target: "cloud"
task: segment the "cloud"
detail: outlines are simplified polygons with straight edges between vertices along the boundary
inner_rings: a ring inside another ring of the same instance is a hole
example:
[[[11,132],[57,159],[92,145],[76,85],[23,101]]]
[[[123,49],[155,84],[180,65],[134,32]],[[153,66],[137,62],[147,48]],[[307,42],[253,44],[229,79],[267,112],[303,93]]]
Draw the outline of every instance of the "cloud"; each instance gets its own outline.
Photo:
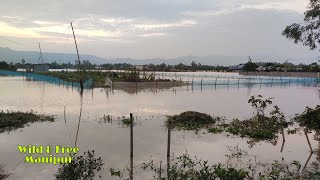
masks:
[[[157,37],[162,36],[166,36],[169,34],[163,33],[148,33],[144,34],[141,34],[137,36],[144,37]]]
[[[202,10],[196,11],[184,11],[180,13],[180,14],[184,16],[197,17],[199,18],[204,17],[221,16],[230,14],[235,13],[241,11],[246,11],[252,9],[266,11],[271,10],[271,11],[275,10],[280,11],[291,11],[303,14],[306,10],[308,3],[306,0],[280,0],[258,1],[238,1],[230,0],[220,3],[219,3],[211,9]]]
[[[73,23],[77,39],[81,44],[82,50],[88,53],[103,56],[162,57],[173,57],[187,54],[204,55],[215,53],[238,55],[246,55],[252,53],[272,53],[276,52],[287,54],[293,52],[292,48],[297,47],[293,53],[308,55],[308,49],[294,44],[281,36],[281,32],[287,24],[301,21],[308,2],[308,0],[212,0],[208,1],[190,0],[141,0],[137,1],[117,0],[106,1],[102,0],[70,0],[66,1],[62,0],[49,1],[37,0],[27,1],[17,0],[3,1],[0,7],[0,34],[18,41],[28,37],[28,41],[56,43],[56,46],[47,46],[50,51],[66,51],[63,44],[72,40],[71,21]],[[11,46],[10,42],[1,41],[0,46]],[[77,8],[73,8],[75,2]]]
[[[6,36],[10,36],[24,38],[40,38],[44,37],[40,35],[41,34],[35,32],[31,30],[25,29],[17,28],[13,26],[8,25],[7,23],[1,22],[0,23],[0,34]]]
[[[178,22],[172,23],[156,23],[140,24],[135,24],[134,26],[137,28],[145,30],[162,29],[168,28],[179,27],[188,27],[193,26],[197,24],[197,22],[193,20],[183,20]]]

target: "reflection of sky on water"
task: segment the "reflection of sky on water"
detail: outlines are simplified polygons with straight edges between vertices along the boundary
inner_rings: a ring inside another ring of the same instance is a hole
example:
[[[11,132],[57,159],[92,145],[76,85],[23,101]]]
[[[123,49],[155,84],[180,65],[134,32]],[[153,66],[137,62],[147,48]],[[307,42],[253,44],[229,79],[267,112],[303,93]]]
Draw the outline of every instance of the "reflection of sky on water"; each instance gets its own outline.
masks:
[[[140,91],[136,94],[129,94],[120,90],[115,90],[107,95],[104,89],[85,90],[83,98],[83,110],[78,142],[81,150],[94,149],[107,163],[103,176],[108,180],[110,167],[125,168],[129,163],[129,129],[113,124],[99,124],[98,119],[106,115],[119,116],[128,115],[132,113],[142,121],[141,126],[134,126],[134,163],[137,165],[150,160],[150,156],[154,159],[166,159],[166,130],[163,126],[166,115],[176,114],[188,110],[193,110],[226,117],[230,119],[251,117],[253,110],[247,102],[250,96],[260,94],[266,97],[275,97],[274,101],[288,117],[292,117],[295,113],[302,112],[306,106],[316,106],[319,102],[319,94],[317,88],[291,84],[291,86],[285,85],[266,86],[254,85],[250,87],[231,87],[227,88],[208,86],[201,91],[199,87],[193,89],[184,87],[166,90],[161,90],[156,93],[152,91]],[[79,93],[74,89],[48,84],[41,82],[26,81],[21,77],[0,77],[0,109],[5,109],[27,111],[34,110],[38,112],[57,115],[57,120],[53,123],[36,123],[14,132],[0,134],[0,158],[9,170],[15,169],[11,179],[49,179],[58,167],[43,165],[31,165],[22,163],[17,166],[23,157],[17,150],[17,145],[31,144],[46,145],[73,145],[76,133],[80,104]],[[240,148],[249,149],[245,139],[235,138],[228,138],[224,135],[203,134],[197,135],[191,132],[181,132],[173,131],[172,136],[172,151],[176,156],[186,152],[214,162],[226,161],[227,146],[234,146],[239,145]],[[255,145],[249,152],[264,160],[272,160],[284,158],[288,160],[298,160],[304,163],[310,154],[305,137],[301,135],[286,136],[286,143],[282,154],[281,151],[281,135],[276,146],[262,142]],[[66,107],[67,126],[64,122],[63,113],[65,105]],[[313,146],[317,148],[317,143],[312,139]]]

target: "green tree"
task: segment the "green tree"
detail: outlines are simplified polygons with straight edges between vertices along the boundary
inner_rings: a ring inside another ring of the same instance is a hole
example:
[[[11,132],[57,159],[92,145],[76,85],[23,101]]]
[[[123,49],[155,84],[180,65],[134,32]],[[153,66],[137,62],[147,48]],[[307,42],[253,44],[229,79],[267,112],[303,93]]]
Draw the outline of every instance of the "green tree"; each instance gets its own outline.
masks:
[[[320,0],[310,0],[309,5],[307,11],[303,14],[305,15],[304,20],[304,22],[300,23],[294,23],[286,27],[284,31],[283,30],[282,35],[291,40],[294,40],[294,43],[301,43],[305,46],[307,46],[312,50],[316,49],[319,44],[320,44],[320,33],[319,29],[320,25]]]
[[[254,63],[250,61],[246,63],[243,68],[243,71],[247,72],[251,72],[256,71],[256,69],[258,66]]]

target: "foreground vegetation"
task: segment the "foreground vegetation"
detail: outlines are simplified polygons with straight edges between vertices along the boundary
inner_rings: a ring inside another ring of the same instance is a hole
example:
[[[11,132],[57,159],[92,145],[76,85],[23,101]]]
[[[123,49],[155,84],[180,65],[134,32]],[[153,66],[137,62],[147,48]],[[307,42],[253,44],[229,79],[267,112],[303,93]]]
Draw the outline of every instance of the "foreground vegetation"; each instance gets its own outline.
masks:
[[[32,111],[28,112],[23,112],[15,111],[17,112],[11,111],[0,111],[0,133],[8,131],[11,131],[20,128],[22,128],[31,123],[38,122],[43,122],[47,121],[52,122],[54,121],[54,117],[53,116],[43,115],[36,114],[36,113]]]
[[[0,180],[4,180],[10,176],[10,174],[5,171],[3,165],[0,165]]]
[[[95,178],[97,174],[97,173],[101,171],[104,164],[103,160],[99,156],[98,159],[95,155],[95,151],[94,150],[85,152],[83,156],[80,156],[73,154],[73,159],[71,163],[67,164],[62,164],[62,165],[58,170],[57,174],[55,174],[55,178],[58,180],[91,180]],[[101,177],[99,174],[99,178],[101,179]]]
[[[180,180],[184,179],[201,180],[250,180],[254,179],[265,180],[278,180],[282,179],[289,180],[312,179],[320,179],[320,171],[318,163],[313,163],[312,166],[301,172],[301,164],[297,161],[293,161],[288,163],[283,160],[281,161],[274,161],[270,163],[264,163],[252,161],[250,163],[242,164],[240,167],[232,163],[222,163],[212,164],[208,161],[200,159],[196,157],[192,158],[186,153],[171,160],[170,165],[162,166],[162,160],[159,165],[152,160],[147,163],[143,163],[141,167],[142,170],[150,173],[151,178],[159,180]],[[119,177],[121,179],[125,176],[126,170],[114,170],[112,167],[110,170],[111,176]],[[230,157],[233,158],[236,156],[242,156],[236,153]]]

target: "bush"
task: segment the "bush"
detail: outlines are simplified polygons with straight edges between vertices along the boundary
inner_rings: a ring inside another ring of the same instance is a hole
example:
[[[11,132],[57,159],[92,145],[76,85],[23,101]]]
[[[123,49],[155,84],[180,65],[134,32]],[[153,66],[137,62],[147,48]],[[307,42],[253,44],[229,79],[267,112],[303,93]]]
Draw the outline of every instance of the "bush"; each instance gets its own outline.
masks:
[[[302,127],[305,127],[309,129],[316,130],[316,131],[320,130],[320,107],[319,105],[314,108],[316,109],[313,109],[309,107],[307,107],[303,113],[299,115],[295,115],[297,116],[293,119]]]
[[[176,128],[188,130],[198,130],[202,128],[206,128],[215,124],[217,120],[218,121],[222,119],[220,117],[216,117],[214,118],[211,116],[207,114],[202,113],[193,111],[188,111],[180,114],[169,117],[166,123],[168,125],[170,122],[172,127],[172,128]]]
[[[104,164],[101,158],[102,157],[96,158],[95,157],[94,150],[90,151],[84,152],[84,156],[74,156],[72,162],[68,164],[64,164],[58,169],[58,173],[55,176],[57,180],[80,180],[78,179],[85,180],[92,180],[95,176],[97,172],[101,171]]]
[[[244,170],[226,166],[221,164],[213,165],[209,165],[207,161],[200,160],[196,159],[191,159],[188,154],[184,154],[178,157],[172,161],[167,176],[169,177],[168,180],[184,179],[203,180],[215,179],[226,180],[240,180],[244,179],[248,176],[248,172]],[[150,163],[143,163],[142,168],[145,170],[149,169],[157,174],[153,179],[161,179],[165,180],[164,169],[160,168],[154,167],[153,161]]]

